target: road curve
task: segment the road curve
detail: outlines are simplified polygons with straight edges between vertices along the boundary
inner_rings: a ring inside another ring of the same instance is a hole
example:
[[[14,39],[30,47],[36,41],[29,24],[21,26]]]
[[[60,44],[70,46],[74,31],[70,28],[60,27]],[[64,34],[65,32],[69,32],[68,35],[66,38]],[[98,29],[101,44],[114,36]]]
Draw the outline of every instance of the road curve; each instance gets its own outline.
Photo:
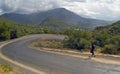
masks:
[[[28,47],[28,44],[32,41],[36,39],[63,39],[64,37],[62,36],[46,34],[43,34],[39,35],[35,35],[23,38],[19,40],[19,39],[11,43],[4,46],[1,51],[3,55],[4,55],[14,61],[18,62],[35,69],[38,70],[42,71],[48,74],[119,74],[120,72],[120,70],[117,69],[120,69],[120,66],[115,65],[111,65],[105,64],[94,62],[90,60],[88,60],[72,57],[65,55],[61,55],[48,52],[36,50]],[[36,72],[35,74],[37,74]],[[40,74],[39,72],[38,74]]]

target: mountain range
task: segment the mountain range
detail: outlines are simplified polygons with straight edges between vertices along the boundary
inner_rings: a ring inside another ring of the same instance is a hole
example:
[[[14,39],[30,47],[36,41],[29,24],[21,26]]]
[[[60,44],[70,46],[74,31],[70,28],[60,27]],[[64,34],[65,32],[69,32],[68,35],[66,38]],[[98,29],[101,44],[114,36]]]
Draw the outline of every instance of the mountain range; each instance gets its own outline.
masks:
[[[49,18],[53,19],[53,18],[60,21],[61,22],[63,22],[67,24],[76,25],[80,27],[81,28],[88,28],[86,29],[90,28],[94,28],[98,26],[103,26],[111,24],[112,23],[107,21],[94,19],[82,17],[76,14],[75,13],[68,10],[64,8],[58,8],[54,9],[46,11],[39,12],[30,14],[23,14],[11,13],[7,13],[0,16],[3,17],[11,21],[22,24],[38,25],[43,26],[41,25],[46,25],[41,23],[45,22],[47,19],[47,25],[51,25],[52,24],[48,24],[49,23],[54,22],[54,20],[49,21],[48,23],[48,19],[51,19]]]

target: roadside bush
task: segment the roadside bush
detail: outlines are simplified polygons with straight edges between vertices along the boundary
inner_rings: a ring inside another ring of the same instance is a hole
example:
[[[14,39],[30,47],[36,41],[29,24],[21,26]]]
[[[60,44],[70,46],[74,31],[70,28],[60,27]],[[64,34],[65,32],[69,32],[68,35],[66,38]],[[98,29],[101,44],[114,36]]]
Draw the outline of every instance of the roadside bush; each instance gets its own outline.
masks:
[[[10,33],[8,29],[8,27],[4,22],[1,26],[0,24],[0,41],[10,39]]]
[[[89,48],[92,37],[91,39],[91,33],[87,31],[83,30],[74,30],[69,32],[69,30],[67,30],[68,35],[67,33],[68,37],[64,39],[64,46],[68,48],[79,49],[77,50],[88,49]]]
[[[94,35],[93,35],[95,40],[95,44],[101,47],[103,47],[110,42],[107,41],[109,40],[111,36],[105,31],[101,31],[99,32],[94,33]]]
[[[116,46],[112,44],[107,44],[109,45],[105,45],[104,50],[103,48],[102,53],[111,54],[118,54],[118,52]]]
[[[6,64],[1,64],[0,67],[2,68],[3,72],[9,72],[13,71],[13,69],[10,65]]]
[[[90,46],[90,41],[85,40],[87,39],[81,38],[79,42],[79,46],[78,44],[80,50],[81,49],[88,49]]]
[[[116,45],[116,47],[120,48],[120,35],[114,35],[116,36],[112,36],[109,40],[109,43],[115,45]]]

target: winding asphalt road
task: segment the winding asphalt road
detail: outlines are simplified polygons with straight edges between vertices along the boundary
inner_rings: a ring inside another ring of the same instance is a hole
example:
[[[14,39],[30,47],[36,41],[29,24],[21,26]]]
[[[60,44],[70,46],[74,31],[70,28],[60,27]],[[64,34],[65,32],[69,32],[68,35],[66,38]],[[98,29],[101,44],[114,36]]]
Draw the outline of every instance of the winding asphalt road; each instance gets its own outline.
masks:
[[[39,50],[37,50],[33,49],[28,46],[30,42],[36,39],[62,39],[65,37],[61,36],[46,34],[40,34],[42,35],[37,35],[24,38],[16,41],[9,44],[8,44],[2,48],[2,54],[11,59],[17,62],[19,62],[23,64],[31,67],[38,70],[41,70],[49,74],[120,74],[120,66],[116,65],[112,65],[99,63],[92,61],[90,59],[88,60],[72,57],[65,55],[61,55],[52,53]]]

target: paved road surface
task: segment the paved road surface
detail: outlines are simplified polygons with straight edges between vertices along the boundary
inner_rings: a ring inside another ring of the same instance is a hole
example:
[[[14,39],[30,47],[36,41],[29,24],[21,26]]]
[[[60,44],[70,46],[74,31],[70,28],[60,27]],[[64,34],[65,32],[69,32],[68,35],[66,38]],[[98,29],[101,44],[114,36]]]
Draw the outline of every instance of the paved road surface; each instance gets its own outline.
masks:
[[[111,65],[99,63],[92,61],[89,59],[87,60],[73,57],[62,55],[55,54],[43,51],[36,50],[28,47],[28,44],[32,41],[39,38],[42,39],[61,39],[65,38],[61,36],[49,35],[41,34],[43,35],[38,35],[32,36],[28,38],[24,38],[20,40],[14,42],[7,45],[2,48],[2,53],[9,58],[13,60],[24,64],[25,65],[32,66],[30,67],[34,68],[38,70],[41,70],[49,74],[120,74],[120,66],[116,65]]]

